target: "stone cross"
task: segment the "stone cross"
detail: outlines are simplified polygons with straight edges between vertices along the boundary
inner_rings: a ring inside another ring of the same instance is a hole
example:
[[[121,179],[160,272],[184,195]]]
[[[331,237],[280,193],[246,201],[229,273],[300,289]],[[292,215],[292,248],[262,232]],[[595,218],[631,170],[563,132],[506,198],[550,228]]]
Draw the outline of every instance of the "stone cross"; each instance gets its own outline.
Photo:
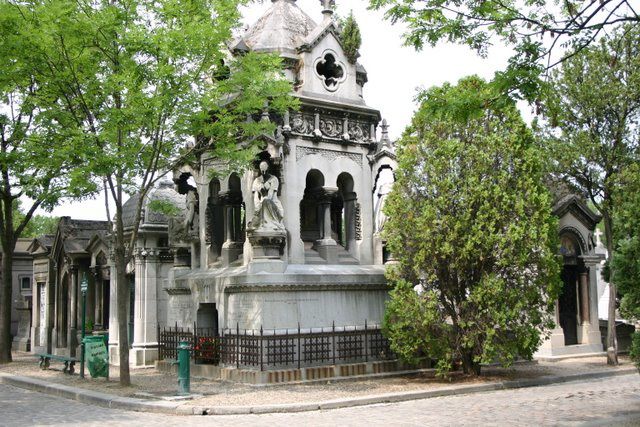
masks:
[[[601,236],[603,235],[602,231],[600,229],[596,229],[595,234],[594,232],[596,239],[596,247],[598,247],[602,246]]]

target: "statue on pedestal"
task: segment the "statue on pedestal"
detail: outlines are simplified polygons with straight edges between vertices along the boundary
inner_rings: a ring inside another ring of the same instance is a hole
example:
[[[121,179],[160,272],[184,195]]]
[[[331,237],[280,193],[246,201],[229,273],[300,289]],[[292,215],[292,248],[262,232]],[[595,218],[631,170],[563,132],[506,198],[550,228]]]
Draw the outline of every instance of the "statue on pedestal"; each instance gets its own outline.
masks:
[[[263,232],[285,231],[285,227],[283,222],[284,212],[282,205],[278,198],[277,194],[279,186],[279,181],[277,177],[268,173],[268,163],[264,161],[260,163],[260,174],[253,182],[252,189],[254,200],[254,214],[248,229],[258,233]]]

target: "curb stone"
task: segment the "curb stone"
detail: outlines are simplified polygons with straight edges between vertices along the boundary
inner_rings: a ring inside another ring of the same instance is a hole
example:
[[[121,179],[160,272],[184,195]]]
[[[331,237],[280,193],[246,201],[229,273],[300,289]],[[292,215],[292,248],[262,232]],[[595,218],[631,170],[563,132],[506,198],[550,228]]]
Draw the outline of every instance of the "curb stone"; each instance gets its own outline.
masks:
[[[546,376],[538,378],[489,383],[488,384],[448,387],[435,390],[400,392],[326,401],[315,403],[297,403],[248,406],[221,406],[208,408],[180,403],[161,401],[147,401],[142,399],[122,397],[63,385],[50,383],[37,379],[0,373],[0,383],[74,400],[88,404],[115,409],[176,415],[238,415],[280,413],[291,413],[335,409],[376,404],[395,403],[406,401],[484,392],[540,386],[593,379],[607,378],[638,373],[636,367],[631,367],[614,371],[603,371],[563,376]]]

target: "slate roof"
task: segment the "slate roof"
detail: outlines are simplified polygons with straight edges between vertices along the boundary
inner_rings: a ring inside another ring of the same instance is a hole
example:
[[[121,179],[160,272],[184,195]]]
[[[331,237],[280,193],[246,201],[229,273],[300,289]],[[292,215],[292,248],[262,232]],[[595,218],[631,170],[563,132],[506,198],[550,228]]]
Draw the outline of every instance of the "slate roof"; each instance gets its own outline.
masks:
[[[108,232],[109,223],[105,221],[79,220],[73,219],[69,217],[62,217],[59,224],[56,239],[61,239],[62,243],[62,247],[67,254],[76,253],[85,253],[88,245],[92,238],[97,235],[104,237]],[[59,241],[54,244],[60,245]]]
[[[261,18],[238,40],[233,44],[232,49],[243,49],[245,46],[254,51],[261,52],[272,52],[296,54],[297,48],[303,44],[307,38],[318,25],[303,11],[296,5],[295,0],[272,0],[273,4]]]
[[[186,210],[186,198],[175,191],[173,182],[167,180],[162,180],[154,188],[150,190],[143,204],[140,228],[157,226],[166,227],[168,224],[168,218],[164,214],[153,211],[147,208],[150,201],[155,200],[159,200],[168,201],[181,210]],[[131,197],[123,206],[123,222],[125,229],[129,229],[134,225],[135,217],[135,210],[141,195],[137,194]]]

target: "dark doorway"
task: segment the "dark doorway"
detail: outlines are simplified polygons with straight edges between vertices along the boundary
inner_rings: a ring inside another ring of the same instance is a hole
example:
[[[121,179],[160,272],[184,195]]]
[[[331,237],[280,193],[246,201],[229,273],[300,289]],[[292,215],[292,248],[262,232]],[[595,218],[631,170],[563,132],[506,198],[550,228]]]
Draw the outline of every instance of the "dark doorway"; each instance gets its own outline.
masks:
[[[565,345],[573,345],[578,344],[577,332],[578,320],[577,290],[578,270],[577,266],[565,265],[562,272],[563,289],[559,299],[559,315],[560,325],[564,331]]]
[[[109,328],[110,299],[110,280],[103,280],[103,284],[102,291],[103,292],[102,299],[102,317],[101,322],[102,320],[103,329],[106,330]]]
[[[196,325],[198,330],[207,335],[212,336],[218,336],[218,312],[215,303],[200,303],[197,313],[197,320]]]

